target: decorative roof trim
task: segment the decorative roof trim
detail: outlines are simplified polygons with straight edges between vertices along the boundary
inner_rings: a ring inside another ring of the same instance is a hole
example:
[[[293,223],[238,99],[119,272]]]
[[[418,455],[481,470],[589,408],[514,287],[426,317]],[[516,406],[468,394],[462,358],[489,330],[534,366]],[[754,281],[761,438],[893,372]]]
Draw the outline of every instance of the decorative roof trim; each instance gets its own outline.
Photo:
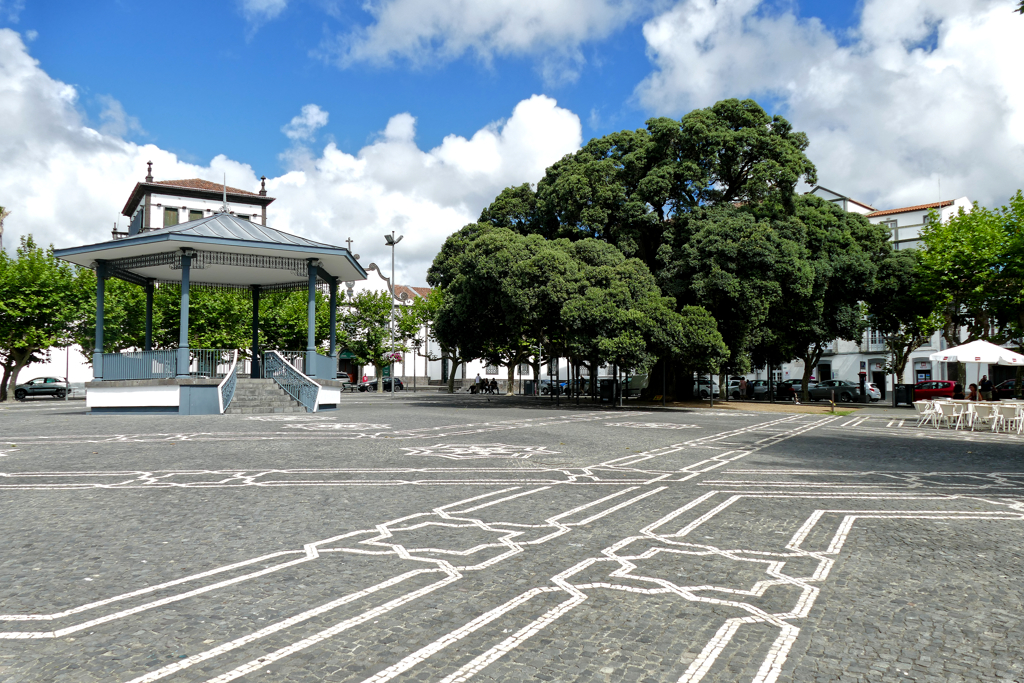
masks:
[[[867,217],[877,217],[923,210],[923,209],[942,208],[954,205],[955,200],[942,200],[942,201],[919,205],[893,209],[876,211],[867,215]]]
[[[190,198],[223,200],[223,185],[218,186],[216,190],[176,185],[171,183],[187,181],[164,181],[162,182],[143,182],[137,183],[121,212],[125,216],[130,218],[146,194],[163,194]],[[227,192],[228,200],[240,203],[267,207],[275,198],[228,187]]]

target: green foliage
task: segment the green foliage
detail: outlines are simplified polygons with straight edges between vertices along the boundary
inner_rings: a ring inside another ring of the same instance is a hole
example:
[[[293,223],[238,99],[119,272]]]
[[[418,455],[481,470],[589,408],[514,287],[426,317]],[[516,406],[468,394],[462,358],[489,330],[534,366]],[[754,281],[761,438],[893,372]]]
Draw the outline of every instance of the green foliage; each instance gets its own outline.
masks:
[[[666,234],[666,221],[702,207],[740,202],[772,202],[789,206],[797,181],[815,182],[815,169],[804,153],[808,143],[805,135],[794,131],[783,117],[767,115],[754,101],[731,99],[688,114],[678,121],[666,118],[651,118],[644,129],[621,131],[595,140],[550,166],[534,193],[528,185],[508,188],[481,214],[480,223],[556,238],[584,239],[590,237],[610,242],[628,256],[640,258],[652,271],[657,271],[659,248],[672,238]]]
[[[657,354],[696,354],[692,362],[705,366],[719,363],[726,351],[706,312],[688,309],[677,313],[674,300],[662,296],[650,271],[638,259],[628,259],[616,248],[600,240],[548,240],[539,235],[521,235],[509,229],[485,224],[472,224],[450,237],[428,272],[428,282],[445,293],[443,305],[439,308],[434,327],[435,336],[450,347],[457,347],[464,358],[482,357],[512,366],[530,356],[537,342],[543,345],[546,351],[594,365],[606,362],[643,370],[652,364]]]
[[[759,342],[753,347],[752,356],[756,364],[775,364],[797,358],[803,360],[805,396],[809,379],[827,344],[835,339],[858,340],[866,327],[863,304],[874,290],[878,267],[891,253],[886,229],[869,223],[865,217],[844,210],[815,196],[805,195],[794,198],[794,213],[788,215],[770,206],[763,206],[756,209],[772,219],[779,234],[800,245],[800,257],[793,263],[797,268],[789,279],[784,276],[779,280],[784,290],[781,299],[772,307]]]
[[[350,301],[348,306],[342,306],[338,321],[338,340],[340,347],[352,353],[358,365],[373,365],[378,381],[378,390],[382,389],[382,368],[389,364],[384,355],[392,351],[390,332],[391,308],[394,301],[388,292],[363,291],[355,295]],[[405,351],[405,346],[397,340],[394,350]]]
[[[932,292],[922,291],[919,280],[919,252],[913,248],[892,252],[890,256],[879,264],[874,290],[868,300],[869,318],[871,326],[883,334],[887,348],[891,356],[886,369],[901,378],[912,352],[924,344],[941,325],[941,317],[936,309],[936,298]]]
[[[66,346],[72,342],[73,323],[79,307],[78,290],[75,285],[75,271],[70,265],[54,259],[52,246],[44,249],[36,244],[31,236],[22,236],[14,258],[0,251],[0,361],[3,365],[3,379],[0,384],[1,399],[10,399],[20,370],[27,364],[41,360],[41,354],[52,346]]]

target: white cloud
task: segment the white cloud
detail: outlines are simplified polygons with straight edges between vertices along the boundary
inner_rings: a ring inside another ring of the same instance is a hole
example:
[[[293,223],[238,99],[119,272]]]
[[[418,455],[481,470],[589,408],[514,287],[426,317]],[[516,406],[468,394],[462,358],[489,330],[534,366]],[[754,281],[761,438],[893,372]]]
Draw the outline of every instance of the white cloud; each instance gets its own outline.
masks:
[[[604,38],[654,4],[657,0],[455,0],[375,0],[364,5],[375,21],[369,25],[340,36],[324,45],[324,52],[334,57],[343,67],[356,63],[389,64],[397,59],[407,60],[417,67],[446,63],[469,53],[488,65],[495,56],[518,55],[540,55],[539,68],[547,83],[574,81],[585,60],[580,50],[583,43]]]
[[[140,123],[136,117],[128,115],[119,101],[108,95],[102,95],[97,98],[103,106],[99,116],[102,123],[99,129],[102,134],[118,137],[123,137],[130,133],[144,133]]]
[[[19,22],[21,12],[24,8],[24,0],[0,0],[0,20],[4,20],[13,23]]]
[[[1020,170],[1024,164],[1024,80],[1019,78],[1017,53],[1024,20],[1012,12],[1009,2],[993,0],[865,0],[859,27],[843,45],[816,20],[797,19],[789,10],[775,11],[759,0],[685,0],[643,26],[649,54],[658,68],[636,90],[640,102],[660,114],[677,115],[725,97],[769,97],[780,103],[783,113],[812,139],[809,154],[818,167],[821,184],[883,207],[936,200],[940,177],[943,197],[967,195],[986,204],[1003,203],[1022,182]]]
[[[282,132],[290,139],[294,141],[305,141],[312,140],[317,130],[328,123],[329,112],[322,110],[317,104],[307,104],[302,107],[300,115],[293,117],[289,123],[282,127]]]
[[[288,0],[240,0],[240,5],[243,14],[250,23],[259,24],[273,19],[280,15],[287,7]]]
[[[377,140],[353,154],[328,144],[320,154],[290,157],[295,167],[280,177],[268,179],[267,188],[278,200],[269,208],[269,222],[273,227],[338,245],[350,236],[364,263],[375,261],[383,266],[390,253],[383,245],[383,234],[394,229],[406,236],[398,249],[399,281],[423,285],[426,269],[446,236],[478,217],[480,211],[504,186],[540,180],[546,167],[581,144],[580,119],[545,96],[535,96],[518,104],[507,121],[486,126],[468,139],[450,134],[434,149],[422,150],[415,143],[415,118],[406,112],[392,117]],[[206,167],[184,163],[171,153],[156,146],[134,144],[115,134],[88,127],[80,116],[75,88],[49,77],[28,54],[17,32],[0,28],[0,156],[0,203],[13,211],[5,224],[4,245],[12,250],[20,235],[32,233],[39,242],[64,247],[107,240],[114,222],[135,183],[144,179],[147,161],[153,160],[156,179],[200,177],[219,181],[226,172],[228,185],[256,190],[260,182],[250,165],[218,155]]]

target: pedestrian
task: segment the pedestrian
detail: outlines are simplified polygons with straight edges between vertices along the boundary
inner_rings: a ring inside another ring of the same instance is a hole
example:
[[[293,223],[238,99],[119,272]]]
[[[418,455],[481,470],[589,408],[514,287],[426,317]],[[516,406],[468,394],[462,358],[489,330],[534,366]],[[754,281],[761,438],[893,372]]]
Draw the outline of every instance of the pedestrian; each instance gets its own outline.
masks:
[[[739,384],[739,396],[745,398],[747,394],[747,382],[746,378],[741,378]]]
[[[979,401],[978,386],[972,382],[969,386],[969,392],[965,399],[971,401]]]
[[[476,389],[476,393],[482,393],[482,380],[479,371],[476,375],[474,382]]]
[[[489,393],[494,394],[498,394],[498,385],[495,379],[492,378],[490,382],[489,389]]]
[[[755,396],[755,382],[751,381],[752,382],[747,382],[747,396],[748,400],[753,400]]]
[[[987,375],[983,375],[980,381],[979,386],[980,393],[982,400],[989,401],[993,400],[993,383],[988,379]]]
[[[952,398],[955,400],[964,400],[965,397],[962,385],[958,382],[954,385],[954,390]]]

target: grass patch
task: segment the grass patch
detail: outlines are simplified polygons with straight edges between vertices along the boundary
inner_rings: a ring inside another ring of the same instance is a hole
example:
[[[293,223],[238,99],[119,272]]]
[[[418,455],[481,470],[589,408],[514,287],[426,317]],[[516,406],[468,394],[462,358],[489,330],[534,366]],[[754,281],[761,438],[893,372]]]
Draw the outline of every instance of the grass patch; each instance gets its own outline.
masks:
[[[840,416],[847,416],[852,414],[857,411],[853,410],[837,410],[836,412],[835,410],[835,415]]]

